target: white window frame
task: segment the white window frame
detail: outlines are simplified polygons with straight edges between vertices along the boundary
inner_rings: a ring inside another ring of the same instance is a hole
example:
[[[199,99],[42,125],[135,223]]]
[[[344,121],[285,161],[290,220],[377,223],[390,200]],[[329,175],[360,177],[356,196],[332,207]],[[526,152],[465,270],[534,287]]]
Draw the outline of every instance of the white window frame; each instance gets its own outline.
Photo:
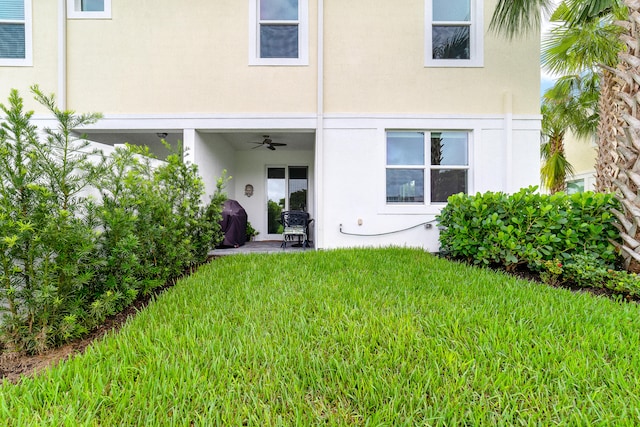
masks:
[[[0,23],[11,23],[24,24],[25,32],[25,58],[0,58],[0,66],[33,66],[32,30],[32,9],[31,0],[24,0],[24,21],[12,20],[1,20]]]
[[[386,129],[384,133],[385,137],[385,174],[384,183],[385,187],[384,196],[384,203],[387,208],[399,209],[415,207],[429,207],[427,206],[441,207],[445,206],[447,202],[431,202],[431,171],[443,169],[452,170],[467,170],[466,194],[471,194],[472,180],[472,149],[473,129],[447,129],[431,128],[429,129]],[[420,202],[391,202],[387,201],[386,181],[386,172],[390,169],[413,169],[423,171],[424,189],[424,201]],[[387,135],[394,132],[411,132],[423,134],[424,154],[423,164],[419,165],[389,165],[386,157],[387,143]],[[467,165],[432,165],[430,145],[432,133],[448,133],[446,132],[467,133]]]
[[[67,19],[111,19],[111,0],[104,0],[104,11],[81,11],[81,0],[67,0]]]
[[[261,22],[259,18],[259,12],[260,0],[249,0],[249,65],[282,66],[307,66],[309,63],[309,52],[308,48],[309,42],[309,25],[308,0],[298,0],[298,11],[299,15],[297,21],[265,21],[269,23],[294,24],[298,24],[298,58],[260,58],[260,32],[259,30]]]
[[[471,19],[469,23],[463,22],[453,22],[433,21],[433,0],[425,0],[425,67],[484,67],[484,22],[483,20],[484,0],[470,0],[471,15]],[[432,28],[434,24],[439,25],[468,25],[470,28],[470,59],[433,59],[432,50]]]

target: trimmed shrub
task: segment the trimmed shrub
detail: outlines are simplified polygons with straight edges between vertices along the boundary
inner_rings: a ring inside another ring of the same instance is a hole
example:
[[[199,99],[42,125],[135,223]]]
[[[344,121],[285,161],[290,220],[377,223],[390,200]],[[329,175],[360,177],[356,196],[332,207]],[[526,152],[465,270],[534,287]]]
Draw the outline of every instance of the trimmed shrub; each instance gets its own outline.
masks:
[[[561,264],[576,252],[600,259],[605,265],[614,265],[618,256],[611,241],[619,237],[615,224],[615,219],[609,210],[617,204],[612,194],[598,194],[591,192],[568,195],[561,193],[550,195],[538,194],[535,187],[529,187],[511,195],[499,192],[470,195],[458,194],[449,197],[447,205],[437,218],[442,228],[440,235],[441,251],[455,258],[463,259],[472,263],[486,265],[500,265],[510,272],[522,265],[538,269],[543,262],[558,260]]]

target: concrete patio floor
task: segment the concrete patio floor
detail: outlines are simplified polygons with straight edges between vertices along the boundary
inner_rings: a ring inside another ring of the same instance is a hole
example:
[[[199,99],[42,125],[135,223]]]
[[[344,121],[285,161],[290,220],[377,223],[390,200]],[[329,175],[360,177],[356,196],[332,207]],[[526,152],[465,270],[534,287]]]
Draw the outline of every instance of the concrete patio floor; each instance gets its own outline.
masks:
[[[296,252],[306,250],[314,250],[312,242],[310,242],[311,246],[307,248],[293,246],[293,242],[288,242],[285,250],[281,247],[282,241],[280,240],[271,240],[267,241],[252,241],[245,243],[245,245],[235,248],[223,248],[221,249],[217,248],[208,253],[213,256],[222,256],[240,254],[261,253]]]

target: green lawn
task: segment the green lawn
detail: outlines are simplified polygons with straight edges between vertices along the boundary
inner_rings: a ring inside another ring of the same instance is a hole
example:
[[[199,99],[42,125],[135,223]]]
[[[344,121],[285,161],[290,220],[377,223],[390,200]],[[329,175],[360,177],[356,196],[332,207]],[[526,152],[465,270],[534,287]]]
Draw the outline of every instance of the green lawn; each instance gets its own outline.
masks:
[[[449,262],[414,249],[361,249],[262,255],[232,256],[215,260],[168,291],[116,333],[91,346],[87,352],[35,378],[14,385],[4,384],[0,391],[0,425],[18,426],[135,425],[145,426],[268,425],[556,425],[640,425],[640,306],[548,287]]]

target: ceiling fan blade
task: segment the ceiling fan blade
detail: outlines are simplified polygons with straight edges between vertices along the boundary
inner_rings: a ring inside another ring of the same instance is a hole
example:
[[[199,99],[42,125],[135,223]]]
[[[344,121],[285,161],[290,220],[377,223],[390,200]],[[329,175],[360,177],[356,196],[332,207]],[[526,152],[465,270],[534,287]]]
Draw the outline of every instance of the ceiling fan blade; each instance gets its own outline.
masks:
[[[268,144],[270,145],[267,145],[267,148],[270,150],[275,151],[276,149],[272,144]]]
[[[285,146],[288,144],[284,143],[271,143],[268,145],[277,146]]]

